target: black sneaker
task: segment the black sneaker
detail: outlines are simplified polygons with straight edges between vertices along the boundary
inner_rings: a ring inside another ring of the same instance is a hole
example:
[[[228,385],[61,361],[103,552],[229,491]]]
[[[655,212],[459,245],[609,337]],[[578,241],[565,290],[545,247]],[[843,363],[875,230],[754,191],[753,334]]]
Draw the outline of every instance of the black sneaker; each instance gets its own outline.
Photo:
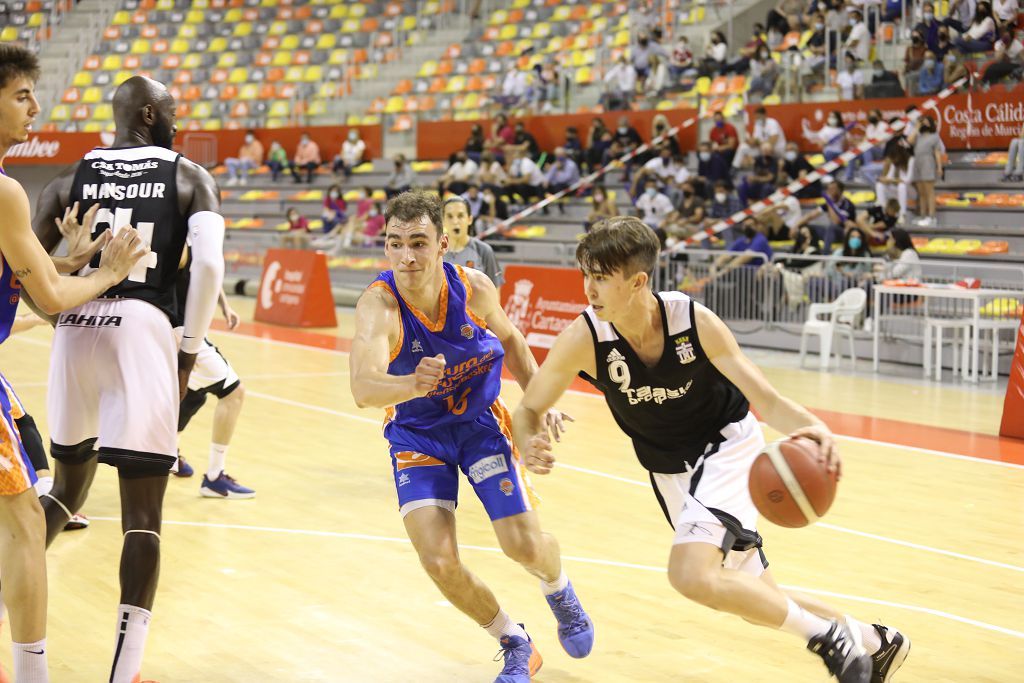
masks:
[[[872,683],[872,660],[863,647],[858,630],[850,628],[846,623],[833,620],[827,633],[811,638],[808,644],[808,649],[822,658],[829,672],[841,683]]]
[[[896,672],[901,667],[908,655],[911,647],[911,641],[896,630],[877,624],[872,624],[881,639],[881,647],[878,652],[872,655],[872,670],[871,683],[889,683]]]

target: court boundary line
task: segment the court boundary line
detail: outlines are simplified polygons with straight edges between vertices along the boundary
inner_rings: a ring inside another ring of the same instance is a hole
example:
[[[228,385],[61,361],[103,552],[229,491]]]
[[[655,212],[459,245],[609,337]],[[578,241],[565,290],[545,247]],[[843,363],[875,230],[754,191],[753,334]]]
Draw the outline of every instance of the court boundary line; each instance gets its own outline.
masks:
[[[345,539],[371,541],[412,547],[408,538],[394,537],[360,533],[264,526],[176,520],[163,520],[162,524],[172,526],[221,529]],[[869,604],[891,607],[933,616],[1018,638],[1024,640],[1024,632],[988,623],[936,609],[872,598],[785,584],[779,584],[785,589]],[[637,570],[655,573],[666,573],[667,568],[605,559],[568,555],[561,555],[563,560],[585,564]],[[504,553],[500,548],[460,543],[459,548],[498,554]],[[90,520],[121,523],[120,517],[93,516]]]

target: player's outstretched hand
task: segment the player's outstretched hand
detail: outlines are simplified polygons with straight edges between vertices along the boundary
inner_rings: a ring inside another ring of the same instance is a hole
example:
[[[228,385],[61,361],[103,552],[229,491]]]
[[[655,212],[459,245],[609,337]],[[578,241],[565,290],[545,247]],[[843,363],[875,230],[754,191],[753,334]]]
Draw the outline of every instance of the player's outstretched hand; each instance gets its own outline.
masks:
[[[435,389],[443,378],[446,361],[441,353],[433,357],[426,357],[421,360],[417,366],[413,376],[416,395],[420,397],[425,396]]]
[[[124,227],[111,239],[101,255],[100,267],[109,269],[116,276],[116,282],[120,282],[125,279],[138,261],[147,256],[150,252],[149,246],[141,239],[137,231],[130,227]]]
[[[819,451],[818,455],[819,461],[826,464],[829,471],[836,473],[836,480],[840,479],[842,474],[841,459],[833,435],[829,429],[822,425],[812,425],[795,430],[789,435],[793,438],[800,437],[809,439],[819,444]]]
[[[542,432],[531,437],[526,446],[525,461],[528,470],[535,474],[541,475],[548,474],[554,466],[555,460],[552,450],[552,445],[550,436],[546,433]]]
[[[61,234],[68,243],[68,261],[72,263],[75,270],[86,266],[95,254],[106,246],[113,235],[109,231],[104,231],[95,239],[91,238],[95,217],[99,207],[98,203],[94,204],[85,214],[80,224],[77,218],[80,204],[76,202],[70,207],[66,208],[63,218],[54,219]]]
[[[561,434],[566,431],[565,421],[574,422],[574,420],[571,416],[556,409],[550,409],[545,416],[545,427],[556,442],[560,442]]]
[[[235,330],[240,323],[240,318],[236,311],[229,306],[226,302],[222,307],[222,312],[227,324],[229,330]]]

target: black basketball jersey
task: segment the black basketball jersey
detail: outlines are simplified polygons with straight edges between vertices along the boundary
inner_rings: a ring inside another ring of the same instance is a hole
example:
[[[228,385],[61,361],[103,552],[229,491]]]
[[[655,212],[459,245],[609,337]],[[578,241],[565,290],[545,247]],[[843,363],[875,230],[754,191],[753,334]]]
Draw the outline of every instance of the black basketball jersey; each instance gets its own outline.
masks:
[[[726,425],[743,419],[749,410],[749,403],[740,390],[715,368],[702,349],[695,323],[693,301],[682,292],[663,292],[656,295],[660,309],[665,340],[663,354],[654,367],[648,368],[611,323],[599,320],[590,306],[582,314],[590,329],[594,342],[597,377],[583,376],[603,393],[617,423],[632,440],[640,463],[649,471],[659,473],[679,473],[696,466],[698,459],[726,439],[719,433]]]
[[[129,298],[143,300],[156,306],[166,313],[172,322],[176,323],[175,284],[179,261],[187,236],[187,218],[180,212],[177,184],[178,153],[156,146],[111,149],[97,148],[86,154],[77,171],[72,186],[69,205],[80,202],[80,218],[93,204],[100,203],[93,229],[94,238],[109,227],[116,234],[122,227],[130,225],[150,244],[151,253],[137,264],[125,280],[106,291],[100,298]],[[79,274],[87,274],[99,267],[100,257],[98,253]]]

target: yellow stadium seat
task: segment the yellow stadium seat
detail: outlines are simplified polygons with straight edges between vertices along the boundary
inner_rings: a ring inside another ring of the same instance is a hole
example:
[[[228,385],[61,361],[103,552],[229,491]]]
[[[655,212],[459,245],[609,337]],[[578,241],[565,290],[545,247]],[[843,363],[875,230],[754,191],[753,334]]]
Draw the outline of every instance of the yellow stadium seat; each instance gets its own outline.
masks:
[[[282,67],[289,66],[292,60],[292,54],[287,51],[279,51],[274,53],[271,63],[272,66]]]
[[[593,82],[592,69],[589,67],[584,66],[576,70],[575,75],[575,82],[579,85],[585,85]]]
[[[238,62],[238,57],[236,53],[230,52],[223,52],[219,57],[217,61],[217,68],[231,68],[236,66]]]
[[[202,122],[202,129],[206,131],[211,131],[220,130],[222,127],[222,123],[220,118],[208,118]]]
[[[577,67],[588,66],[593,65],[596,61],[596,51],[592,49],[588,50],[576,51],[572,51],[572,66]]]
[[[504,10],[496,10],[491,16],[489,23],[490,25],[495,26],[506,24],[508,20],[508,12]]]
[[[240,100],[250,101],[257,99],[259,90],[258,84],[249,83],[242,86],[239,91],[238,98]]]
[[[322,67],[318,65],[311,65],[305,68],[305,72],[303,77],[303,81],[309,83],[315,83],[321,81],[323,77]]]
[[[108,55],[104,57],[101,69],[105,71],[115,71],[121,69],[123,62],[121,55]]]
[[[181,68],[186,69],[197,69],[201,64],[201,56],[196,53],[191,53],[186,56],[182,62]]]
[[[336,49],[331,52],[328,59],[328,64],[333,65],[342,65],[346,63],[350,54],[348,49]]]
[[[337,44],[337,36],[332,33],[323,33],[318,38],[316,45],[316,49],[321,50],[329,50],[334,48]]]
[[[239,37],[246,37],[252,35],[253,31],[253,24],[250,22],[241,22],[236,24],[233,33],[234,36]]]
[[[389,114],[396,114],[402,112],[405,107],[405,98],[401,96],[393,96],[388,98],[387,102],[384,108],[384,113]]]
[[[85,123],[82,128],[82,132],[91,133],[96,133],[101,132],[104,128],[104,124],[100,122],[92,120]]]
[[[156,9],[162,11],[169,11],[175,9],[175,4],[174,0],[158,0],[157,4]]]
[[[514,24],[510,24],[502,27],[499,32],[499,40],[514,40],[518,35],[518,26]]]
[[[207,50],[207,52],[223,52],[227,47],[228,43],[227,38],[221,36],[217,36],[211,41]]]
[[[131,23],[131,13],[124,11],[116,11],[111,21],[112,25],[126,25]]]
[[[189,52],[191,48],[188,40],[179,38],[172,41],[170,47],[169,52],[176,54],[185,54]]]
[[[341,31],[344,33],[352,33],[359,32],[361,23],[358,19],[346,19],[342,24]]]
[[[301,82],[303,79],[304,69],[300,66],[294,66],[288,68],[285,73],[284,81],[291,83]]]
[[[466,80],[464,76],[459,75],[450,78],[447,85],[446,92],[451,93],[457,93],[465,90]]]
[[[113,120],[112,104],[107,103],[100,103],[94,109],[93,116],[94,120],[101,121],[109,121]]]
[[[707,96],[710,91],[711,83],[711,77],[703,76],[697,79],[695,86],[698,95],[703,96]]]
[[[186,15],[185,19],[185,23],[194,24],[199,24],[205,22],[205,14],[203,11],[195,10],[190,10]]]
[[[345,4],[336,4],[332,9],[329,15],[330,18],[335,19],[345,19],[348,15],[348,6]]]
[[[237,85],[244,83],[248,80],[248,70],[243,67],[236,67],[231,70],[229,75],[228,82]]]
[[[549,23],[545,22],[539,22],[533,27],[532,36],[535,38],[545,38],[551,35],[551,27]]]
[[[212,108],[209,102],[201,101],[193,105],[191,117],[193,119],[202,119],[209,118],[212,114]]]
[[[36,13],[32,14],[27,24],[28,28],[37,28],[42,25],[43,20],[45,15],[41,11]]]
[[[237,23],[243,20],[243,11],[239,8],[232,8],[227,11],[223,18],[223,22],[228,23]]]
[[[561,5],[557,7],[551,17],[551,21],[565,21],[569,20],[572,7],[568,5]]]
[[[86,71],[80,71],[75,76],[72,83],[74,87],[84,88],[92,85],[93,81],[92,72]]]
[[[512,5],[512,9],[525,9],[530,6],[532,0],[515,0]]]
[[[612,43],[613,47],[628,47],[630,40],[630,35],[628,30],[617,32],[614,37]]]
[[[288,31],[287,23],[282,21],[276,21],[271,24],[267,35],[277,36],[286,35]]]
[[[600,18],[604,9],[602,5],[598,3],[595,3],[589,6],[587,16],[590,19],[595,19]]]
[[[112,85],[117,86],[123,83],[134,75],[134,72],[129,70],[122,70],[115,73],[112,80]]]
[[[422,65],[417,74],[418,77],[426,78],[434,76],[437,71],[438,65],[437,61],[433,60],[427,60]]]
[[[298,35],[290,34],[282,38],[280,48],[278,49],[293,51],[299,48],[300,39]]]
[[[356,18],[362,18],[366,16],[367,10],[367,6],[357,2],[352,4],[349,9],[349,16]]]
[[[290,102],[286,100],[275,100],[270,106],[268,113],[268,117],[273,118],[282,118],[290,115]]]
[[[309,105],[306,114],[309,116],[317,116],[326,114],[327,109],[325,101],[318,99],[313,99]]]
[[[81,102],[85,104],[94,104],[99,103],[102,99],[103,92],[101,88],[97,87],[88,87],[83,93]]]
[[[50,118],[51,121],[68,121],[70,117],[70,108],[64,104],[60,104],[53,107],[51,111]]]
[[[18,30],[13,26],[5,26],[0,32],[0,41],[8,42],[12,42],[16,40],[18,36]]]
[[[415,16],[410,15],[408,16],[403,16],[400,27],[402,31],[411,31],[415,29],[417,25],[417,21]]]

